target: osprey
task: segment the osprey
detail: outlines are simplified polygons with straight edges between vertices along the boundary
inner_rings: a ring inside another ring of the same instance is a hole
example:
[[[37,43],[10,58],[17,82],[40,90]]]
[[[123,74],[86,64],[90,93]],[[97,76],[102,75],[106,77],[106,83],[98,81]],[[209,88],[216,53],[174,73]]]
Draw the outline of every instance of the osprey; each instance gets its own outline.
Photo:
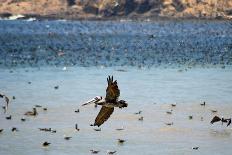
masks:
[[[98,104],[96,105],[101,105],[102,107],[95,120],[94,126],[98,126],[98,127],[102,125],[105,121],[107,121],[110,116],[113,112],[115,107],[123,108],[128,106],[128,104],[123,100],[118,100],[118,99],[120,95],[120,91],[118,87],[116,79],[114,82],[113,77],[114,76],[108,76],[107,81],[108,85],[106,91],[106,96],[104,100],[101,96],[98,96],[82,105],[82,106],[87,105],[93,103]]]

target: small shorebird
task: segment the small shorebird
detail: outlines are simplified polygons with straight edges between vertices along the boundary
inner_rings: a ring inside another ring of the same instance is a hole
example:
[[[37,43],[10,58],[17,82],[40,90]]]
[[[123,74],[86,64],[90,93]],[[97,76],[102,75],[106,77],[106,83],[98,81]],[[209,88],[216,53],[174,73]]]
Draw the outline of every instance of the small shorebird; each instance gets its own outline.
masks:
[[[108,86],[106,90],[106,95],[105,99],[102,99],[102,97],[96,97],[95,100],[88,102],[82,105],[86,105],[89,104],[94,103],[98,105],[102,105],[102,107],[95,120],[94,126],[98,126],[98,127],[102,125],[105,121],[107,121],[110,116],[113,112],[115,107],[123,108],[128,106],[128,104],[123,100],[118,100],[118,99],[120,95],[120,91],[117,84],[117,80],[113,81],[113,76],[107,78]]]
[[[43,106],[39,105],[35,105],[36,108],[41,108]]]
[[[169,123],[164,123],[169,126],[173,125],[173,122]]]
[[[136,115],[141,114],[142,113],[141,109],[140,111],[133,113]]]
[[[123,144],[126,140],[121,139],[117,139],[119,144]]]
[[[24,114],[24,115],[29,116],[34,116],[38,115],[36,108],[33,108],[33,111],[29,111]]]
[[[107,153],[108,155],[112,155],[116,153],[118,151],[107,151]]]
[[[123,126],[120,128],[116,128],[117,131],[121,131],[125,129],[124,128]]]
[[[94,128],[95,131],[101,131],[101,128],[96,129]]]
[[[73,112],[78,113],[81,111],[78,109]]]
[[[167,114],[172,114],[172,110],[170,111],[166,111]]]
[[[192,147],[193,150],[198,150],[200,148],[198,147]]]
[[[79,127],[78,129],[78,124],[75,124],[75,127],[76,131],[80,131]]]
[[[4,117],[8,120],[11,120],[12,118],[11,114],[10,116]]]
[[[171,104],[172,107],[176,107],[176,104]]]
[[[46,141],[42,144],[44,147],[50,146],[48,145],[52,144]]]
[[[189,120],[192,120],[193,118],[193,116],[191,114],[189,117]]]
[[[221,121],[223,126],[223,123],[227,123],[227,128],[231,123],[231,118],[226,119],[222,117],[223,118],[217,117],[219,116],[214,116],[210,123],[213,124],[213,123]]]
[[[64,138],[65,140],[69,140],[73,137],[66,136]]]
[[[37,128],[41,131],[51,132],[53,130],[50,128]]]
[[[55,88],[53,89],[57,89],[55,90],[59,89],[59,86],[58,85],[53,87]]]
[[[216,113],[218,111],[216,110],[211,110],[212,113]]]
[[[205,100],[204,102],[199,105],[204,106],[206,105],[206,104]]]
[[[92,154],[96,154],[100,152],[99,150],[94,150],[92,149],[90,150]]]
[[[15,127],[12,127],[11,131],[13,132],[17,132],[19,130]]]
[[[139,121],[143,121],[143,116],[139,117],[141,118],[138,118]]]

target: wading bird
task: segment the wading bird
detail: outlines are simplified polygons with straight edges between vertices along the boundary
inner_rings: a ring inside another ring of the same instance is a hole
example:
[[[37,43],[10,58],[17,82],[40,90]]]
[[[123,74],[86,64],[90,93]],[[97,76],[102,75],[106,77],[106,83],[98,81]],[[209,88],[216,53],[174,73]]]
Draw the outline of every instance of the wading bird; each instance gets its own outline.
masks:
[[[102,125],[105,121],[107,121],[110,116],[113,112],[115,107],[123,108],[128,106],[128,104],[123,100],[118,100],[118,99],[120,95],[120,91],[117,84],[117,80],[113,81],[113,76],[107,78],[108,86],[106,90],[106,95],[105,99],[102,99],[102,97],[95,97],[95,99],[84,104],[82,105],[85,105],[89,104],[94,103],[98,105],[102,105],[102,107],[95,120],[94,126],[98,126],[98,127]]]

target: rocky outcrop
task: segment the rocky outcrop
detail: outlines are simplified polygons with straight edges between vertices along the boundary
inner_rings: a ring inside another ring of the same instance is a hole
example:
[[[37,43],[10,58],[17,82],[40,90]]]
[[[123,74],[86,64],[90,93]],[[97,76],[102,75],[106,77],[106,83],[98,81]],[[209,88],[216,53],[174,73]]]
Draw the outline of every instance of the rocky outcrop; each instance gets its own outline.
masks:
[[[192,17],[201,18],[230,18],[232,15],[232,0],[51,0],[53,1],[47,0],[0,0],[0,15],[5,16],[11,14],[37,15],[42,16],[49,17],[78,19],[83,18],[95,18],[102,19],[112,17],[123,17],[146,18],[158,17],[181,18],[194,18]]]

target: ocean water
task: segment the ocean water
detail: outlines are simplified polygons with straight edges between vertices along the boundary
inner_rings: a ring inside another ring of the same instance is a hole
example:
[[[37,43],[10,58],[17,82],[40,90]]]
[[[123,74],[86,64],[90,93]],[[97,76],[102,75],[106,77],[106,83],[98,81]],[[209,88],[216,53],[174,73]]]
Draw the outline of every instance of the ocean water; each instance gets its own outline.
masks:
[[[88,67],[69,67],[64,71],[62,68],[46,67],[41,69],[35,68],[18,68],[13,70],[13,73],[6,69],[1,69],[0,85],[5,94],[16,97],[16,99],[11,101],[9,109],[5,115],[1,109],[0,116],[0,128],[4,128],[4,132],[0,134],[0,154],[70,154],[90,154],[90,149],[100,150],[99,154],[106,154],[107,150],[116,150],[118,154],[219,154],[231,154],[230,145],[232,141],[231,135],[232,127],[219,124],[210,125],[210,120],[216,115],[227,117],[231,117],[232,101],[231,92],[232,94],[232,72],[231,68],[224,69],[218,68],[205,69],[201,68],[196,68],[181,72],[177,69],[162,68],[144,69],[139,70],[133,67],[127,67],[124,72],[119,71],[117,67],[104,68]],[[116,109],[110,118],[100,127],[102,131],[94,131],[90,124],[93,123],[96,116],[101,107],[95,109],[92,105],[81,107],[83,102],[95,96],[100,95],[105,96],[106,82],[107,75],[113,75],[118,82],[121,93],[120,99],[124,99],[128,102],[129,106],[123,109]],[[26,117],[22,115],[36,104],[49,108],[46,113],[40,108],[38,108],[39,115],[35,117]],[[38,130],[44,127],[57,130],[57,133],[46,133]],[[41,147],[44,140],[53,143],[47,148]],[[122,146],[116,142],[118,138],[127,140]],[[75,123],[79,124],[80,132],[75,132]],[[11,127],[16,127],[20,130],[17,132],[11,132]],[[68,141],[64,140],[64,135],[73,137]],[[203,101],[207,102],[205,107],[199,106]],[[11,115],[13,120],[6,120],[5,117]],[[171,102],[178,105],[174,108],[170,107]],[[164,123],[174,122],[173,126],[168,126]],[[173,109],[172,116],[165,113]],[[199,150],[191,150],[194,146],[199,146]],[[140,116],[144,117],[144,121],[137,121]],[[218,113],[212,114],[211,110],[217,109]],[[19,121],[23,117],[27,118],[25,122]],[[143,110],[140,115],[135,115],[139,110]],[[193,116],[193,120],[188,119],[189,114]],[[121,131],[114,130],[117,128],[125,128]],[[79,108],[81,113],[73,112]],[[59,84],[59,89],[53,89]],[[0,104],[4,105],[3,100]],[[31,84],[27,84],[30,80]]]
[[[100,150],[99,154],[107,154],[107,150],[116,151],[120,155],[135,154],[133,155],[178,154],[231,155],[232,130],[231,126],[227,127],[218,123],[211,125],[210,121],[215,115],[227,117],[231,117],[232,105],[232,74],[231,61],[232,51],[231,22],[213,21],[164,21],[147,23],[125,22],[88,22],[66,21],[37,21],[33,22],[21,21],[0,21],[0,92],[10,96],[9,110],[5,113],[0,108],[0,128],[5,129],[0,135],[0,155],[15,155],[42,154],[51,155],[78,154],[82,155],[89,154],[91,149]],[[95,127],[90,126],[94,121],[101,107],[96,108],[92,105],[81,107],[82,103],[98,95],[104,96],[107,83],[106,79],[108,75],[113,75],[118,82],[121,93],[120,98],[128,101],[128,107],[123,109],[116,109],[109,119],[100,127],[102,131],[94,131]],[[49,110],[45,111],[41,108],[37,108],[39,114],[35,117],[24,117],[25,112],[32,109],[37,104]],[[56,129],[56,133],[39,131],[39,128],[49,128]],[[41,147],[44,140],[52,144],[48,147]],[[117,142],[118,137],[127,141],[122,145]],[[11,132],[11,127],[17,127],[19,132]],[[80,131],[75,131],[75,123],[79,125]],[[5,116],[12,115],[12,120],[6,120]],[[71,136],[70,141],[64,140],[64,136]],[[0,99],[0,105],[5,105],[4,101]],[[177,107],[171,107],[171,103],[176,103]],[[21,122],[20,118],[26,118],[26,122]],[[172,127],[164,124],[173,122]],[[74,113],[76,109],[80,109],[80,113]],[[135,115],[139,110],[143,112],[139,115]],[[137,120],[142,116],[144,117],[143,121]],[[173,110],[171,115],[165,112]],[[214,114],[210,110],[219,110]],[[205,101],[207,106],[200,106]],[[192,147],[200,147],[193,151]],[[119,132],[117,128],[125,129]],[[194,119],[189,120],[190,114]],[[59,85],[59,89],[53,88]],[[11,98],[15,96],[15,101]]]
[[[107,21],[103,22],[85,21],[39,21],[29,22],[21,21],[0,21],[0,66],[5,67],[12,67],[16,66],[25,67],[30,66],[35,67],[48,66],[80,66],[84,67],[99,66],[117,66],[154,67],[166,65],[170,66],[191,65],[189,66],[202,65],[232,65],[232,25],[231,21],[199,21],[195,20],[177,21],[132,22]]]

